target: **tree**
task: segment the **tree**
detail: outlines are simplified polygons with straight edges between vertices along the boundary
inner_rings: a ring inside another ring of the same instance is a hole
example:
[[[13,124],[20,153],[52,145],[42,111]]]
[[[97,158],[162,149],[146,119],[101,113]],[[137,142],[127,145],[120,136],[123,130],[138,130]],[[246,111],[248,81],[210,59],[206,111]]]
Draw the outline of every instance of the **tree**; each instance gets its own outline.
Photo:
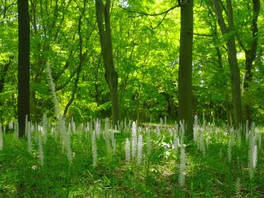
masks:
[[[235,38],[235,34],[236,32],[234,24],[233,13],[233,9],[231,0],[226,0],[226,4],[227,24],[225,21],[223,14],[223,6],[224,6],[221,0],[214,0],[214,6],[216,15],[218,20],[218,24],[222,33],[226,40],[227,51],[228,55],[228,61],[231,74],[232,99],[235,113],[235,123],[236,127],[239,127],[242,123],[243,125],[243,118],[242,103],[241,99],[240,80],[240,71],[238,66],[237,53]]]
[[[78,23],[78,27],[79,45],[79,60],[78,67],[76,73],[77,73],[76,76],[74,83],[73,89],[72,92],[71,97],[66,106],[65,107],[63,115],[66,116],[68,110],[70,106],[73,102],[75,98],[76,93],[78,88],[78,84],[80,77],[80,75],[85,58],[87,55],[87,51],[85,52],[83,52],[83,39],[81,31],[82,25],[82,18],[84,14],[86,7],[86,3],[84,0],[83,9],[79,18]]]
[[[30,111],[30,69],[29,65],[30,61],[30,28],[29,21],[28,4],[28,0],[18,0],[18,14],[19,28],[18,26],[19,32],[19,39],[18,62],[18,111],[19,133],[19,137],[23,137],[25,133],[25,126],[26,116],[28,116],[29,121]]]
[[[106,0],[106,1],[105,5],[101,0],[97,0],[95,1],[96,7],[96,15],[99,32],[101,46],[101,50],[103,58],[104,65],[105,71],[105,76],[110,92],[110,98],[112,106],[112,112],[113,124],[115,125],[119,119],[119,115],[118,94],[118,75],[116,71],[115,70],[113,59],[112,41],[111,37],[110,18],[110,0]]]
[[[184,121],[187,126],[186,135],[188,140],[192,140],[193,136],[193,109],[192,86],[192,60],[193,38],[193,0],[185,1],[185,3],[181,3],[181,19],[180,42],[180,49],[179,72],[178,76],[179,88],[179,120]]]
[[[258,45],[258,31],[259,33],[258,26],[258,20],[260,9],[260,0],[252,0],[252,4],[251,23],[250,27],[251,33],[251,38],[248,45],[246,42],[246,44],[242,42],[240,35],[237,36],[241,47],[245,53],[245,59],[246,57],[245,64],[245,71],[243,83],[243,91],[249,91],[249,88],[252,81],[252,72],[253,64],[256,58],[257,51]],[[252,121],[251,109],[250,102],[248,101],[244,101],[244,106],[245,120],[250,122],[249,123],[253,122]]]
[[[1,71],[0,76],[0,93],[3,92],[4,88],[5,80],[5,76],[7,75],[9,67],[10,67],[11,61],[10,59],[9,62],[4,64],[3,67],[1,64],[0,73]]]
[[[156,122],[166,115],[169,123],[179,118],[179,96],[189,95],[183,85],[191,82],[185,77],[187,67],[182,67],[186,50],[191,45],[181,44],[181,55],[179,59],[180,45],[180,35],[183,42],[184,36],[180,34],[180,14],[185,15],[178,7],[183,9],[190,0],[168,1],[155,1],[151,0],[131,1],[112,1],[109,9],[109,1],[101,0],[102,10],[100,14],[104,25],[100,34],[106,37],[109,32],[112,46],[107,44],[110,40],[105,38],[101,44],[96,12],[96,1],[88,1],[30,0],[30,51],[30,121],[35,122],[41,122],[43,112],[49,117],[54,117],[54,108],[45,73],[47,63],[50,63],[51,70],[56,93],[60,105],[67,121],[73,117],[76,122],[80,123],[96,117],[101,118],[110,117],[112,113],[111,96],[110,87],[105,73],[110,71],[108,65],[112,65],[113,76],[118,73],[118,108],[123,118],[136,119],[143,122],[150,120]],[[208,0],[196,5],[193,14],[195,19],[193,37],[194,42],[191,67],[192,73],[193,112],[201,118],[204,112],[207,122],[226,121],[228,116],[230,123],[235,122],[234,104],[232,100],[231,71],[228,59],[228,52],[227,43],[235,37],[235,45],[237,53],[237,60],[240,71],[240,78],[244,75],[241,95],[244,114],[247,120],[246,105],[250,107],[251,120],[257,123],[262,123],[264,113],[262,105],[263,101],[261,94],[263,90],[263,44],[259,41],[263,40],[263,10],[261,6],[257,23],[258,27],[258,33],[253,33],[253,20],[257,18],[257,10],[253,11],[253,5],[259,0],[232,0],[234,29],[230,27],[227,0],[217,0],[228,32],[223,35],[216,16],[214,0]],[[17,83],[13,83],[17,80],[18,34],[18,20],[17,3],[12,0],[6,0],[1,3],[0,20],[0,118],[4,125],[17,118]],[[183,113],[187,113],[183,103],[190,108],[191,99],[187,100],[180,98],[180,119],[183,120]],[[108,71],[103,64],[110,60],[103,58],[108,56],[113,58],[113,62],[107,65]],[[111,33],[108,28],[108,18],[111,14]],[[257,44],[256,54],[250,47]],[[188,117],[192,120],[192,112]],[[102,50],[102,44],[107,46]]]

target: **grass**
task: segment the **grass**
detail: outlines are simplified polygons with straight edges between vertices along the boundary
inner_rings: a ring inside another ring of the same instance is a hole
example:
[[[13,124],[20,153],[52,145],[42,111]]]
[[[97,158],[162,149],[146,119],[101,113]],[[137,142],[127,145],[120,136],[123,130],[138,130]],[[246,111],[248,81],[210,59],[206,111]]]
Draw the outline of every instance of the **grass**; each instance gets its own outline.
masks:
[[[137,128],[137,135],[141,134],[143,138],[142,157],[141,164],[137,160],[137,156],[130,159],[130,163],[126,164],[125,145],[127,138],[131,141],[131,124],[119,131],[115,130],[104,130],[103,124],[95,129],[88,127],[70,127],[69,130],[65,123],[60,133],[56,133],[56,127],[48,126],[44,131],[33,129],[31,136],[32,151],[28,152],[29,138],[18,139],[14,132],[3,132],[3,147],[0,153],[0,197],[264,197],[264,158],[263,141],[260,134],[255,130],[247,131],[247,135],[242,134],[240,139],[238,133],[222,127],[209,126],[197,127],[195,139],[185,150],[186,169],[181,164],[181,147],[186,146],[181,141],[181,132],[174,127],[160,127],[156,134],[157,126],[141,129]],[[253,171],[253,178],[249,174],[249,160],[253,156],[249,157],[250,139],[249,134],[254,134],[253,144],[257,144],[257,164]],[[179,181],[180,170],[183,170],[184,183],[180,186]],[[94,144],[92,137],[93,130],[96,136]],[[70,144],[65,141],[70,133]],[[96,152],[97,160],[95,165],[93,161],[95,157],[94,152]],[[39,159],[43,151],[43,162]]]

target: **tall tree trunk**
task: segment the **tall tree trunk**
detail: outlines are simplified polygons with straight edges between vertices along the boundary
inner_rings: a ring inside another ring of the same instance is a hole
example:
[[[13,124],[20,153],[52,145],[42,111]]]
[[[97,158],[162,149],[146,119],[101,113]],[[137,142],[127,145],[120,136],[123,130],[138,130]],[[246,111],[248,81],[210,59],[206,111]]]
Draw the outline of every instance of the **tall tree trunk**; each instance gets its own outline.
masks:
[[[112,114],[113,124],[116,125],[119,119],[119,114],[118,93],[118,75],[115,69],[113,61],[112,39],[111,38],[110,17],[110,0],[106,0],[106,1],[105,5],[101,0],[97,0],[95,1],[96,7],[96,12],[97,22],[98,26],[102,53],[105,71],[105,77],[109,87],[110,93],[110,98],[112,106]]]
[[[235,123],[236,127],[239,127],[239,125],[243,124],[243,115],[241,98],[240,81],[240,71],[238,66],[236,45],[235,40],[235,31],[233,17],[233,12],[231,0],[226,0],[227,5],[228,27],[224,19],[222,12],[223,10],[221,0],[214,0],[214,2],[215,12],[218,20],[218,24],[220,28],[223,35],[225,35],[229,34],[226,43],[228,55],[228,61],[230,69],[231,75],[231,82],[232,98],[235,114]]]
[[[181,4],[181,20],[180,43],[180,53],[178,81],[179,81],[179,120],[184,121],[187,126],[187,129],[185,133],[188,140],[193,140],[193,107],[192,84],[192,59],[193,37],[193,0],[188,0]]]
[[[217,61],[220,72],[224,72],[223,60],[222,55],[220,48],[220,47],[218,44],[219,40],[218,42],[217,22],[215,20],[214,21],[211,28],[212,28],[212,32],[211,33],[213,36],[213,42],[217,57]],[[226,111],[226,115],[228,122],[229,127],[232,127],[232,110],[231,105],[229,101],[229,94],[227,93],[225,93],[225,101]],[[209,14],[214,18],[215,18],[213,9],[210,8],[212,8],[211,4],[209,7],[208,5]],[[223,82],[222,86],[225,87],[227,86],[227,82]]]
[[[65,107],[63,115],[66,117],[68,110],[70,106],[74,101],[76,93],[77,93],[78,85],[79,80],[83,64],[84,60],[85,62],[85,58],[87,55],[87,50],[84,54],[83,49],[83,39],[81,30],[82,26],[82,17],[84,14],[86,7],[86,3],[84,0],[83,8],[82,12],[79,18],[78,24],[78,28],[79,44],[79,62],[76,73],[76,76],[73,87],[70,100],[68,102]]]
[[[9,62],[4,64],[3,67],[1,64],[0,67],[1,67],[0,70],[0,93],[2,93],[4,89],[5,83],[5,77],[8,71],[9,67],[11,63],[11,59]],[[2,112],[2,108],[0,108],[0,116],[1,114],[0,120],[0,124],[3,120],[2,119],[2,114],[3,116],[4,112]],[[3,106],[3,103],[0,99],[0,107]]]
[[[18,111],[19,133],[19,137],[23,137],[25,133],[25,123],[26,117],[27,115],[29,120],[30,108],[30,81],[29,66],[30,58],[29,60],[30,54],[30,30],[29,21],[28,4],[28,0],[18,0],[18,21],[19,27],[18,25],[19,38],[18,61]]]
[[[251,24],[252,42],[250,43],[250,47],[248,50],[245,46],[242,42],[243,41],[238,42],[240,43],[240,45],[244,51],[246,56],[245,67],[245,71],[243,85],[243,91],[248,91],[250,85],[252,81],[252,74],[253,62],[254,62],[256,58],[256,54],[258,45],[258,25],[257,23],[260,10],[260,0],[252,0],[252,19]],[[245,119],[250,123],[252,122],[251,109],[249,102],[245,102],[244,105]]]

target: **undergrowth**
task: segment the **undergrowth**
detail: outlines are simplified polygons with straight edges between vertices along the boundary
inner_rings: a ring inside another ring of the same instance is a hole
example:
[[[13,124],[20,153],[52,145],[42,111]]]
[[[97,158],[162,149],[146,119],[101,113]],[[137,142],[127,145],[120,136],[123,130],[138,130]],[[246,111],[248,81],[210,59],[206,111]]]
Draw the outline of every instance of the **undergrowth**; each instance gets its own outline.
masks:
[[[183,139],[184,131],[178,126],[167,126],[161,125],[142,128],[136,127],[131,124],[118,130],[114,130],[100,122],[86,127],[77,127],[74,123],[70,123],[68,127],[63,126],[64,132],[56,133],[57,127],[46,124],[45,128],[38,126],[32,127],[26,138],[17,139],[16,132],[8,131],[3,132],[2,138],[3,146],[0,152],[0,197],[264,197],[264,156],[261,135],[255,128],[239,133],[231,129],[209,126],[195,126],[195,140],[187,146]],[[132,142],[133,129],[136,136],[137,144],[126,148],[126,141]],[[256,145],[257,153],[250,153],[251,144]],[[130,159],[126,159],[126,152],[131,154]],[[138,142],[140,134],[143,138],[142,143]],[[133,148],[137,154],[132,158]],[[66,143],[68,134],[70,142]],[[29,143],[32,149],[29,150]]]

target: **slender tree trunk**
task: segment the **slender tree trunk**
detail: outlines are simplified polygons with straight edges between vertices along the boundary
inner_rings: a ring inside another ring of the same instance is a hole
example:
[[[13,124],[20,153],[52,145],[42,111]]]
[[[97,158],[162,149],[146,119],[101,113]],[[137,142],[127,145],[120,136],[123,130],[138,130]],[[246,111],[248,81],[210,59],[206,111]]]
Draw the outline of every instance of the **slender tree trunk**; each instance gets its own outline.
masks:
[[[119,114],[118,93],[118,75],[115,69],[113,61],[112,39],[111,38],[110,17],[110,0],[106,0],[106,1],[105,5],[101,0],[97,0],[95,1],[96,5],[96,14],[98,27],[99,31],[101,47],[103,57],[105,72],[105,77],[109,87],[110,93],[110,98],[112,106],[112,114],[113,124],[116,125],[119,119]]]
[[[4,64],[3,69],[1,64],[0,73],[0,93],[2,93],[4,89],[5,83],[5,77],[8,71],[9,67],[11,63],[11,59],[8,63]],[[2,122],[2,116],[4,113],[2,112],[2,108],[0,108],[0,112],[1,117],[0,118],[0,122]],[[3,103],[0,99],[0,107],[4,104]]]
[[[232,112],[232,104],[229,102],[228,97],[227,95],[226,100],[226,107],[227,113],[228,125],[229,127],[233,127],[233,123]]]
[[[77,92],[78,88],[78,84],[80,76],[82,69],[83,63],[85,60],[86,55],[87,57],[87,51],[85,52],[83,52],[83,39],[81,30],[82,26],[82,17],[84,14],[86,7],[86,2],[84,1],[83,9],[81,14],[79,18],[78,27],[79,45],[79,62],[76,73],[76,77],[74,83],[70,100],[68,102],[65,107],[63,115],[66,117],[68,110],[71,104],[74,102],[75,96]]]
[[[238,66],[236,45],[235,40],[235,32],[233,18],[233,13],[232,4],[231,0],[226,0],[227,4],[228,26],[227,26],[222,13],[223,9],[222,7],[221,0],[214,0],[214,2],[215,12],[218,20],[218,24],[220,28],[223,35],[227,35],[227,33],[229,37],[226,43],[228,54],[228,61],[230,69],[231,75],[231,82],[232,98],[235,114],[235,123],[236,127],[239,127],[239,125],[243,124],[243,118],[242,103],[241,99],[240,80],[240,71]]]
[[[214,21],[212,27],[212,35],[214,35],[213,38],[214,47],[216,52],[217,57],[217,61],[220,71],[220,72],[224,72],[223,60],[222,55],[220,48],[218,44],[218,39],[217,41],[218,36],[217,27],[217,22]],[[227,93],[225,93],[225,101],[226,111],[226,115],[228,122],[229,127],[232,127],[232,110],[231,105],[229,101],[229,94]],[[210,15],[213,15],[213,10],[211,10],[211,7],[208,7],[208,8],[210,11]],[[223,82],[222,86],[225,87],[227,86],[227,82]]]
[[[236,54],[237,54],[235,43],[235,39],[232,39],[227,42],[228,54],[228,60],[231,73],[231,82],[232,98],[235,114],[235,123],[236,127],[239,127],[239,125],[243,124],[243,118],[242,103],[241,98],[240,79],[240,71],[238,65]]]
[[[29,21],[28,4],[28,0],[18,0],[18,25],[19,39],[18,62],[18,111],[19,133],[19,137],[23,137],[25,133],[25,123],[26,117],[27,115],[29,120],[30,108],[30,82],[29,65],[30,59],[29,61],[30,53],[30,30]]]
[[[9,67],[11,63],[11,61],[9,62],[5,64],[4,63],[3,70],[1,67],[0,72],[1,72],[0,75],[0,92],[1,94],[4,89],[5,81],[5,77],[8,71]]]
[[[248,91],[249,88],[252,81],[252,74],[253,62],[254,62],[256,58],[256,54],[258,45],[258,25],[257,23],[260,10],[260,0],[252,0],[252,4],[253,8],[252,15],[251,29],[252,35],[252,41],[249,49],[246,49],[245,45],[240,41],[240,45],[244,51],[246,56],[245,67],[245,72],[243,84],[243,91]],[[245,102],[244,105],[245,118],[249,123],[250,124],[252,122],[251,109],[249,102]]]
[[[193,140],[193,107],[192,84],[192,59],[193,37],[193,0],[189,0],[181,4],[181,20],[180,43],[180,55],[178,80],[179,82],[179,120],[184,121],[187,126],[187,130],[186,130],[185,134],[188,140]]]

